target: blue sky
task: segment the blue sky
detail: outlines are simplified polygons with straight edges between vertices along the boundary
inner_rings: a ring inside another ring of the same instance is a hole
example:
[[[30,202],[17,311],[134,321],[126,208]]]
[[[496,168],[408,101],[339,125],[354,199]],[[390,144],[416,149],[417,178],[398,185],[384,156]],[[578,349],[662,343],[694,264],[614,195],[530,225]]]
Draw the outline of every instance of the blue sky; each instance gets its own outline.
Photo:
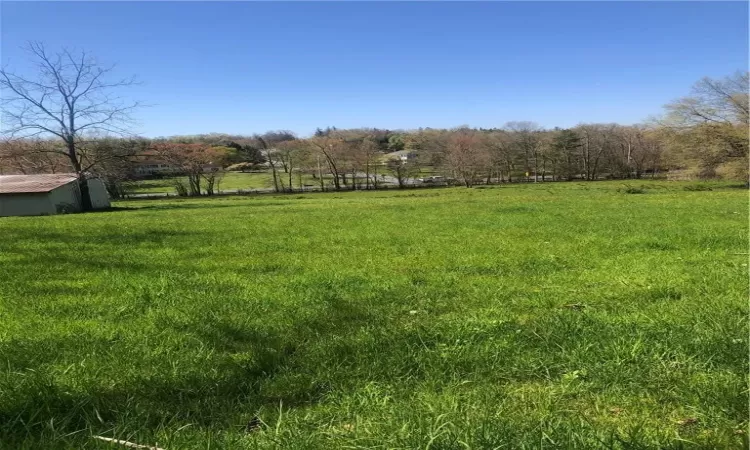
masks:
[[[248,134],[273,129],[288,129],[306,136],[319,126],[400,128],[470,126],[494,127],[513,120],[531,120],[548,127],[574,125],[581,122],[635,123],[660,112],[664,103],[688,93],[691,85],[702,76],[721,77],[748,66],[748,3],[686,2],[647,3],[574,2],[485,3],[384,3],[124,2],[0,2],[1,7],[1,61],[20,71],[28,69],[19,46],[30,40],[42,41],[51,49],[67,46],[87,49],[105,63],[118,63],[117,74],[138,76],[144,83],[124,94],[153,105],[137,113],[139,133],[149,136],[219,132]]]

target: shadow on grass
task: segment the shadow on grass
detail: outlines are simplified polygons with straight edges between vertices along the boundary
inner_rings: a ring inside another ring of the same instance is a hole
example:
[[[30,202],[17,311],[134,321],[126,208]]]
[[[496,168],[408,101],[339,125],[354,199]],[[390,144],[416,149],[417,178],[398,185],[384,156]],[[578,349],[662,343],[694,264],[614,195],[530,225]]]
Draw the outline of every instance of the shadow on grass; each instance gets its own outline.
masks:
[[[286,201],[282,202],[278,201],[267,201],[271,199],[255,198],[256,202],[249,201],[245,202],[226,202],[226,200],[235,200],[250,197],[236,195],[231,197],[226,196],[218,197],[204,197],[192,199],[129,199],[128,202],[134,203],[138,203],[138,206],[118,206],[97,212],[126,212],[149,211],[192,210],[224,208],[255,208],[269,206],[285,206],[289,205],[288,199],[281,199]]]
[[[368,286],[367,279],[313,280],[302,286],[309,300],[304,307],[292,307],[255,321],[207,308],[163,315],[157,331],[125,328],[123,342],[96,335],[69,335],[40,339],[30,335],[0,343],[0,424],[0,441],[15,449],[28,442],[51,442],[46,448],[63,448],[55,441],[78,430],[154,433],[191,424],[215,432],[233,428],[262,410],[308,406],[324,402],[329,394],[346,395],[360,383],[379,382],[405,391],[427,378],[437,386],[458,379],[479,379],[491,383],[555,383],[565,374],[588,366],[594,389],[625,385],[633,395],[654,393],[663,388],[653,383],[674,372],[668,383],[677,384],[688,370],[664,366],[674,361],[694,370],[707,370],[689,361],[713,360],[714,367],[738,372],[745,367],[741,352],[731,353],[731,342],[719,333],[697,343],[692,326],[671,324],[671,318],[652,325],[613,322],[593,312],[556,308],[548,312],[540,306],[536,317],[527,321],[451,322],[420,314],[394,315],[407,291]],[[718,393],[717,403],[726,405],[733,417],[746,413],[746,397],[728,388]],[[680,292],[665,291],[653,300],[679,302]],[[146,346],[160,351],[143,358],[132,345]],[[359,301],[351,293],[372,290],[371,301]],[[63,376],[66,370],[79,370],[80,377]],[[692,379],[685,379],[683,389],[689,393]],[[601,364],[622,359],[624,364]],[[723,362],[716,355],[732,355]],[[633,353],[634,345],[643,350]]]
[[[17,261],[11,266],[7,267],[7,277],[17,276],[19,280],[27,278],[33,282],[22,285],[26,289],[37,282],[62,281],[70,281],[83,276],[96,275],[104,271],[114,271],[128,273],[142,273],[146,274],[172,270],[176,267],[166,261],[160,264],[152,258],[148,258],[148,252],[155,248],[174,246],[183,247],[205,239],[208,233],[203,231],[163,229],[123,229],[114,225],[107,227],[89,228],[85,230],[65,232],[55,230],[34,228],[17,228],[6,231],[0,244],[0,252],[17,257]],[[40,267],[54,267],[59,276],[36,278],[32,273]],[[47,288],[37,293],[48,295]]]
[[[161,210],[168,211],[168,210],[197,209],[235,208],[253,208],[271,206],[285,206],[289,203],[275,202],[261,202],[255,203],[251,202],[239,203],[234,202],[230,204],[226,204],[216,203],[221,200],[217,200],[212,203],[207,202],[195,203],[177,203],[177,202],[159,205],[151,205],[132,208],[132,210]]]
[[[41,230],[37,228],[16,228],[4,230],[3,237],[8,242],[12,242],[14,247],[19,247],[18,243],[27,244],[38,242],[79,246],[102,245],[111,249],[110,245],[117,244],[164,243],[167,239],[178,238],[184,238],[197,239],[210,233],[204,231],[184,230],[157,228],[123,229],[116,225],[108,225],[100,227],[89,227],[85,230],[66,232],[57,231],[53,229],[45,228]]]
[[[249,420],[260,408],[292,407],[315,404],[331,389],[323,382],[291,382],[287,379],[280,384],[274,385],[276,378],[298,373],[300,366],[310,364],[310,360],[300,363],[296,359],[300,350],[336,335],[347,334],[368,322],[372,315],[364,308],[338,297],[326,301],[312,313],[301,314],[293,323],[282,326],[261,326],[257,330],[230,323],[230,318],[197,320],[190,324],[166,325],[164,329],[189,340],[195,337],[211,350],[211,362],[204,365],[192,363],[187,355],[178,356],[175,363],[184,367],[184,372],[169,370],[171,362],[152,360],[152,365],[141,372],[125,366],[141,364],[123,343],[118,347],[117,340],[88,335],[35,339],[31,337],[5,341],[0,346],[4,371],[0,371],[0,393],[4,393],[0,408],[0,441],[12,446],[30,442],[50,442],[82,429],[105,430],[123,426],[152,432],[168,425],[190,423],[194,426],[217,429],[233,427],[244,413]],[[58,368],[99,357],[95,365],[103,375],[102,379],[92,379],[90,374],[72,387],[69,378],[61,383]],[[177,343],[159,342],[160,337],[153,345],[181,345]],[[54,423],[54,434],[50,430],[50,423]]]

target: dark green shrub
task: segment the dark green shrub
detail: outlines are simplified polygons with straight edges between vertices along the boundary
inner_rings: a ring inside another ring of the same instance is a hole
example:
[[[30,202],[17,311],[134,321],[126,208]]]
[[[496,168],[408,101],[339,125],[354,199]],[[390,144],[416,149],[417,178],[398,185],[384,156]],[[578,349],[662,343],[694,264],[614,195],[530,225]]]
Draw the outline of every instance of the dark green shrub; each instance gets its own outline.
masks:
[[[645,188],[640,187],[626,186],[628,187],[618,189],[618,192],[621,192],[627,194],[644,194],[647,192]]]
[[[709,186],[701,184],[697,184],[695,185],[691,185],[685,186],[684,185],[683,190],[688,191],[712,191],[712,188]]]

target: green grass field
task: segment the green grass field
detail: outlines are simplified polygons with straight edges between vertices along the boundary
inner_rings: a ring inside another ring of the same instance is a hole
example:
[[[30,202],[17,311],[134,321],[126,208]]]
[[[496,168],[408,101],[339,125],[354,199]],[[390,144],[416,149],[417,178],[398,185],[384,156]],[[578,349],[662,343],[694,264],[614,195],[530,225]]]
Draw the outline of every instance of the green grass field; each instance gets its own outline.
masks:
[[[227,172],[222,178],[217,189],[224,190],[235,190],[239,189],[248,190],[273,187],[273,180],[270,172],[255,172],[251,173],[231,172]],[[176,196],[173,179],[168,177],[167,178],[157,179],[139,180],[132,183],[131,189],[132,193],[168,193]],[[187,182],[185,177],[182,177]]]
[[[223,191],[267,189],[274,186],[271,171],[265,172],[227,172],[221,179],[216,189]],[[178,178],[187,183],[186,177],[168,177],[160,179],[147,179],[130,182],[128,192],[135,194],[165,194],[176,195],[174,184],[174,178]],[[320,181],[307,174],[302,174],[302,184],[318,188]],[[428,176],[436,173],[433,168],[423,168],[417,176]],[[288,184],[288,175],[280,170],[278,175],[282,181],[281,185],[286,188]],[[326,174],[324,180],[328,189],[333,189],[333,184],[330,175]],[[292,179],[293,188],[299,190],[299,176],[295,173]],[[378,167],[377,174],[392,176],[392,173],[385,169]]]
[[[0,449],[118,449],[91,437],[98,435],[174,449],[308,449],[361,448],[376,449],[683,448],[729,449],[747,447],[748,391],[748,190],[715,184],[712,191],[685,191],[685,183],[633,182],[646,193],[626,194],[620,181],[441,189],[121,202],[118,211],[61,216],[0,219]],[[245,425],[256,416],[261,424],[247,432]]]
[[[271,188],[274,186],[272,173],[269,171],[265,172],[228,172],[222,177],[216,190],[227,191],[241,190],[248,191]],[[186,177],[166,177],[168,178],[139,180],[130,183],[130,187],[129,192],[135,194],[154,193],[176,195],[176,191],[174,185],[174,178],[178,178],[187,183]],[[302,174],[302,181],[303,185],[318,187],[320,181],[307,174]],[[288,188],[288,175],[280,170],[278,175],[281,182],[281,187]],[[299,189],[300,180],[298,174],[294,173],[292,179],[293,189]],[[329,189],[332,189],[332,182],[330,176],[324,174],[324,180]]]

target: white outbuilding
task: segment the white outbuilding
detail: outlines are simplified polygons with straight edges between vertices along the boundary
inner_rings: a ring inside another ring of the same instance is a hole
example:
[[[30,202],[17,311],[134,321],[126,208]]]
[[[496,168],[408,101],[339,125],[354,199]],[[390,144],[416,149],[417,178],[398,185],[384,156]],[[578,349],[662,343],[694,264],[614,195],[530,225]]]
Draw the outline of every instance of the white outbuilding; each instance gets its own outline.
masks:
[[[81,194],[77,177],[71,174],[36,174],[32,175],[0,175],[0,216],[15,216],[46,215],[82,211]],[[91,178],[87,183],[93,209],[101,209],[110,207],[109,197],[105,187],[101,180]]]

